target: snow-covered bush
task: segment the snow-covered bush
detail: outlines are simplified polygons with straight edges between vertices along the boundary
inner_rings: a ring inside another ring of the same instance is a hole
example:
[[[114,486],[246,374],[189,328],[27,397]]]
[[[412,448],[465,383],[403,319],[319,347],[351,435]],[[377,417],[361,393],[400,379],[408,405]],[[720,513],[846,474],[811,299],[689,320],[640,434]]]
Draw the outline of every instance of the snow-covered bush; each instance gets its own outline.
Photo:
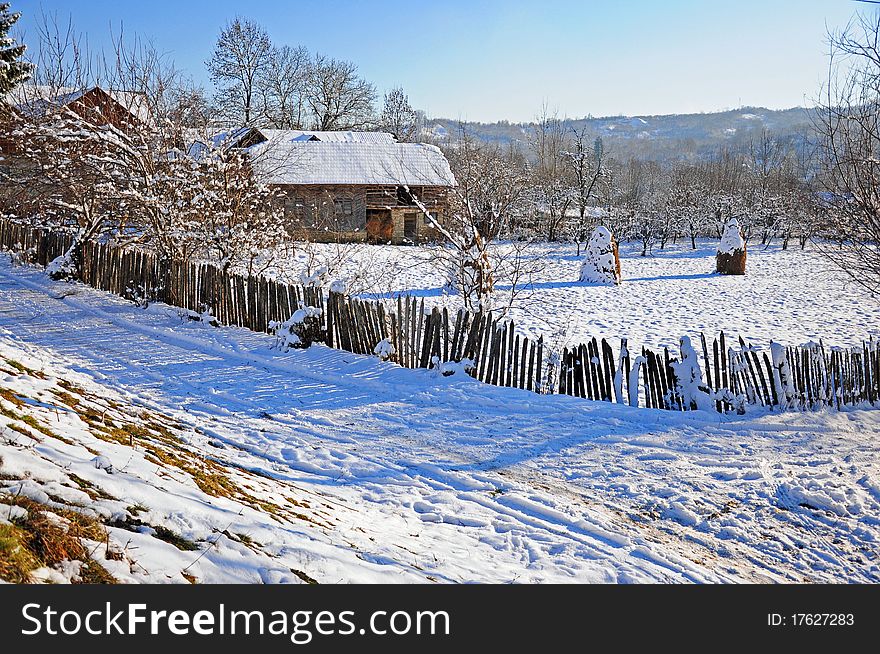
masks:
[[[0,130],[13,138],[3,139],[1,158],[14,161],[14,165],[0,167],[0,206],[21,216],[37,216],[48,229],[76,227],[77,235],[70,259],[55,272],[65,278],[81,262],[80,245],[88,240],[116,238],[124,234],[138,234],[138,240],[169,260],[204,259],[223,268],[247,268],[248,274],[258,274],[270,264],[266,256],[286,235],[280,192],[266,185],[253,172],[264,153],[216,145],[207,115],[191,111],[192,87],[162,55],[151,47],[124,43],[120,38],[108,55],[84,58],[63,56],[42,58],[34,76],[42,83],[22,88],[15,98],[16,112],[0,111],[0,118],[11,115]],[[77,52],[81,46],[73,31],[61,32],[47,24],[39,36],[41,47],[56,53]],[[200,148],[186,148],[193,139],[210,144]]]
[[[36,248],[32,247],[28,248],[24,248],[22,245],[17,243],[9,253],[11,265],[16,266],[26,265],[36,260]]]
[[[302,285],[308,287],[321,287],[325,285],[329,271],[327,266],[321,266],[312,272],[304,271],[300,276],[299,280]]]
[[[374,354],[380,357],[383,361],[391,358],[395,353],[394,347],[388,339],[383,339],[374,347]]]
[[[159,287],[147,287],[143,284],[136,285],[127,287],[125,297],[133,302],[139,308],[147,308],[158,297],[159,291]]]
[[[716,271],[721,274],[744,275],[746,270],[747,247],[741,233],[737,218],[731,217],[726,222],[716,257]]]
[[[616,285],[620,283],[620,264],[617,245],[610,230],[600,225],[593,231],[585,251],[586,256],[581,268],[580,277],[581,282]]]
[[[201,305],[200,311],[193,311],[185,309],[178,310],[178,314],[182,319],[205,324],[215,327],[219,327],[221,322],[212,314],[210,306],[206,305]]]
[[[437,356],[431,358],[432,368],[438,370],[442,376],[466,375],[475,368],[475,362],[470,359],[463,359],[459,362],[451,361],[441,362]]]
[[[269,323],[269,329],[276,337],[275,347],[286,352],[291,347],[301,349],[307,348],[315,342],[323,342],[325,338],[322,321],[322,312],[321,308],[306,306],[300,303],[300,308],[287,320],[283,322],[273,321]]]
[[[51,261],[47,266],[45,272],[52,279],[58,281],[68,281],[77,278],[77,266],[75,262],[73,248],[64,254]]]

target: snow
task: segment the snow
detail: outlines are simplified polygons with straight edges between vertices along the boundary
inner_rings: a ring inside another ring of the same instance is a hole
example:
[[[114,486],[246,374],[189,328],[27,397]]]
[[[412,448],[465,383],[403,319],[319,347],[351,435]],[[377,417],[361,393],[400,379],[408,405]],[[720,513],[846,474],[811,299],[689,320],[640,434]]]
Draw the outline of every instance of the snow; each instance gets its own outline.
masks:
[[[49,281],[40,270],[0,263],[0,355],[36,372],[21,372],[0,358],[2,387],[23,399],[19,408],[65,438],[0,438],[2,485],[50,503],[66,488],[67,498],[111,525],[137,512],[142,528],[108,527],[111,550],[122,554],[120,560],[105,559],[103,543],[87,548],[121,582],[185,582],[184,571],[200,582],[301,583],[303,574],[320,582],[785,582],[880,582],[880,453],[876,446],[880,412],[869,410],[723,416],[714,413],[657,411],[482,385],[464,375],[402,369],[372,356],[357,356],[319,346],[285,352],[272,349],[273,337],[232,328],[214,329],[179,317],[177,310],[157,303],[144,308],[83,286]],[[156,463],[149,452],[163,442],[115,442],[101,439],[56,393],[62,383],[82,389],[85,404],[110,421],[157,421],[178,439],[178,455],[208,457],[236,488],[281,508],[277,518],[239,498],[207,495],[184,470]],[[198,545],[186,552],[156,537],[159,525]],[[71,473],[108,494],[86,502]],[[41,575],[57,582],[74,576],[76,563]],[[95,467],[94,457],[110,459],[114,475]]]
[[[718,252],[724,254],[732,254],[737,251],[743,251],[745,248],[745,242],[742,237],[739,222],[735,217],[730,217],[725,224]]]
[[[787,346],[822,340],[826,346],[852,346],[880,333],[880,304],[809,245],[803,252],[796,245],[784,252],[777,243],[769,247],[753,245],[749,248],[749,275],[742,276],[715,275],[718,240],[703,239],[693,251],[688,243],[671,244],[664,250],[655,249],[654,256],[641,257],[638,244],[620,243],[622,281],[616,288],[579,283],[575,245],[536,243],[525,248],[526,270],[514,288],[502,265],[497,268],[495,307],[513,306],[509,314],[521,332],[551,341],[556,349],[586,342],[590,337],[607,338],[616,346],[618,339],[627,338],[634,355],[644,346],[678,348],[680,336],[690,336],[696,344],[702,331],[710,340],[722,331],[731,337],[741,336],[752,345],[767,348],[772,340]],[[393,297],[407,293],[425,299],[426,305],[442,305],[457,312],[462,299],[446,292],[447,277],[436,248],[362,245],[311,244],[308,250],[299,244],[282,253],[272,274],[295,283],[310,261],[309,252],[330,267],[329,279],[346,278],[349,293],[366,297]],[[501,243],[497,249],[507,257],[520,245]]]
[[[444,156],[435,147],[414,143],[355,142],[343,141],[323,142],[319,141],[297,142],[282,138],[269,140],[249,148],[254,160],[254,165],[264,183],[278,185],[364,185],[455,186],[455,180]]]

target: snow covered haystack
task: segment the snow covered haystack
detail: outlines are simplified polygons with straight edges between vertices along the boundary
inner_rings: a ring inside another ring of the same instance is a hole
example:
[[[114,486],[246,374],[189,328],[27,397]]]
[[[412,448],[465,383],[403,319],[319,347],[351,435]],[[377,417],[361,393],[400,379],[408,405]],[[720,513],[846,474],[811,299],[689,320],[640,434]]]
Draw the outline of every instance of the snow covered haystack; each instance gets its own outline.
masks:
[[[617,244],[611,232],[606,227],[600,226],[593,231],[586,248],[586,257],[582,265],[580,276],[580,282],[618,285],[621,280],[621,270]]]
[[[746,271],[747,247],[741,234],[739,224],[736,218],[732,217],[726,222],[721,241],[716,257],[716,272],[721,274],[738,275],[744,275]]]

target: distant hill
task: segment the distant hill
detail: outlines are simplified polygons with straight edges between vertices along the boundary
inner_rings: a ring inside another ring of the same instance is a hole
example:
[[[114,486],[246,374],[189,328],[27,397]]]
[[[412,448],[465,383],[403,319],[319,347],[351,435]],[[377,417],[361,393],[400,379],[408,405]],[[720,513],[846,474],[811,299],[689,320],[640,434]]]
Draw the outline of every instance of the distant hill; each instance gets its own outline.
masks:
[[[586,126],[593,135],[602,137],[607,149],[617,159],[635,157],[659,161],[697,160],[713,156],[723,146],[738,149],[748,147],[748,143],[765,128],[779,138],[790,138],[799,148],[804,146],[811,132],[811,110],[802,108],[775,110],[757,107],[744,107],[739,109],[713,113],[642,116],[587,117],[579,119],[565,119],[566,126],[579,130]],[[483,141],[525,146],[535,124],[501,121],[494,123],[464,122],[469,132]],[[426,121],[426,136],[442,141],[455,134],[459,121],[439,118]]]

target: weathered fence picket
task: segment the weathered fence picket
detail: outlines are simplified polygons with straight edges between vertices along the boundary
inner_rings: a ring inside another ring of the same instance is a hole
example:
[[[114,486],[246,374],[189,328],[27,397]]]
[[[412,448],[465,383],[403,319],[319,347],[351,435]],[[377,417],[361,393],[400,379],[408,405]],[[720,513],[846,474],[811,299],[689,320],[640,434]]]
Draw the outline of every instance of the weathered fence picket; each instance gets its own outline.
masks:
[[[632,362],[626,339],[622,339],[617,353],[608,340],[595,338],[564,348],[558,358],[546,356],[544,338],[533,339],[518,331],[513,322],[482,311],[459,310],[451,317],[447,308],[427,307],[423,298],[401,296],[389,303],[356,299],[320,288],[285,283],[259,276],[240,275],[208,264],[162,260],[153,252],[86,240],[77,245],[80,282],[140,302],[160,301],[200,313],[207,311],[220,323],[271,333],[270,323],[286,321],[301,306],[320,308],[327,346],[359,354],[374,354],[378,344],[386,340],[391,346],[390,360],[409,368],[442,368],[447,362],[466,363],[468,374],[485,383],[543,393],[565,394],[587,399],[672,410],[689,410],[695,402],[682,396],[684,386],[676,377],[676,358],[666,349],[659,353],[643,348],[641,357]],[[702,389],[718,412],[728,412],[741,405],[809,409],[825,407],[843,407],[880,401],[880,347],[873,339],[854,348],[825,348],[823,343],[781,348],[785,370],[784,381],[775,349],[773,359],[739,337],[739,350],[731,346],[723,332],[710,343],[700,334]],[[77,242],[72,232],[53,231],[0,218],[0,249],[14,252],[21,261],[45,266],[72,249]]]

